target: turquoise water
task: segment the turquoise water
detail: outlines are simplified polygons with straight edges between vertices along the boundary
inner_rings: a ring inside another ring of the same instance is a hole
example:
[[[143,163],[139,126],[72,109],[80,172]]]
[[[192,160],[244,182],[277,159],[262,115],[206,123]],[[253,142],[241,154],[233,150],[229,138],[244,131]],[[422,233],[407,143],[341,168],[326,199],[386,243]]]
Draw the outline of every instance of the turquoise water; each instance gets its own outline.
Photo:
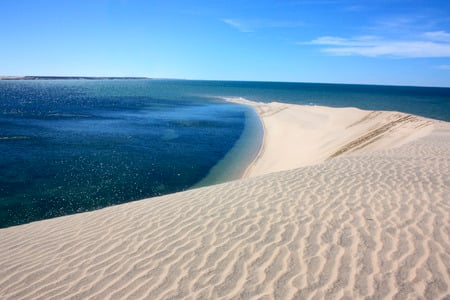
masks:
[[[63,215],[96,209],[115,204],[184,190],[193,187],[221,182],[238,177],[258,150],[261,130],[254,112],[247,107],[224,102],[220,97],[240,97],[263,102],[277,101],[291,103],[383,110],[395,110],[450,121],[450,88],[400,87],[295,83],[195,81],[173,80],[65,80],[61,81],[0,81],[0,228]]]

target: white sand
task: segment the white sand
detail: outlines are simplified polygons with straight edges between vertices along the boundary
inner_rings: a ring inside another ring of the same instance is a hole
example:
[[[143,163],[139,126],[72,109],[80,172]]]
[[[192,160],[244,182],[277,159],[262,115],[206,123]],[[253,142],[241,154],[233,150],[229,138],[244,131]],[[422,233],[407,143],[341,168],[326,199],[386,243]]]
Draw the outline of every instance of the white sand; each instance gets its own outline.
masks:
[[[251,176],[289,167],[288,159],[292,159],[292,166],[308,166],[108,208],[92,212],[58,218],[0,230],[0,299],[324,299],[375,299],[386,298],[409,299],[441,299],[450,297],[450,124],[413,117],[417,122],[393,122],[397,113],[370,113],[354,109],[300,108],[288,107],[278,114],[285,114],[284,123],[275,122],[276,113],[263,117],[266,133],[263,153],[250,172]],[[370,141],[370,145],[350,154],[355,149]],[[302,137],[291,125],[308,136]],[[298,143],[290,143],[290,138],[298,138]],[[301,158],[306,153],[315,158]],[[296,112],[303,121],[297,123]],[[364,125],[368,130],[355,130]],[[272,144],[284,142],[283,147]],[[322,146],[309,145],[314,141]],[[373,142],[372,135],[380,137]],[[299,148],[306,145],[309,150]]]
[[[264,142],[258,158],[248,169],[245,177],[250,177],[317,164],[338,156],[361,151],[365,152],[398,146],[427,134],[432,130],[432,121],[424,118],[397,112],[368,111],[355,108],[334,108],[319,106],[296,105],[273,102],[274,103],[261,103],[249,101],[241,98],[230,98],[226,101],[252,106],[260,116],[264,127]]]

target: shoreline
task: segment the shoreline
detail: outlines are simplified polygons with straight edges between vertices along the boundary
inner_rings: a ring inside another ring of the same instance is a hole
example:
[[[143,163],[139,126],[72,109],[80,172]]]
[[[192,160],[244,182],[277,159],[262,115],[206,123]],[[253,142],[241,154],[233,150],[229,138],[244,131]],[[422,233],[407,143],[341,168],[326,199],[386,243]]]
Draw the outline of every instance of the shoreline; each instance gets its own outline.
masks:
[[[245,106],[245,121],[244,128],[241,135],[233,146],[224,157],[213,166],[205,177],[189,189],[193,189],[240,179],[244,178],[248,167],[253,162],[254,162],[263,144],[264,132],[262,121],[255,109],[250,106]]]
[[[67,299],[80,298],[179,299],[183,298],[206,299],[270,299],[337,298],[360,299],[411,298],[442,299],[450,296],[449,252],[450,204],[450,123],[432,120],[395,112],[372,112],[349,108],[342,109],[271,104],[256,104],[266,125],[264,145],[247,178],[77,214],[0,229],[0,299]],[[290,170],[282,170],[285,159],[291,159]],[[321,151],[306,142],[318,141]],[[302,159],[301,153],[312,153],[316,156]],[[293,151],[289,146],[303,146]],[[275,133],[282,134],[282,139],[277,139]],[[299,142],[297,134],[303,135]]]
[[[397,147],[431,133],[435,120],[399,112],[389,111],[375,111],[363,110],[351,107],[347,108],[337,108],[280,103],[276,102],[266,103],[250,101],[242,98],[227,98],[228,102],[252,107],[257,113],[261,121],[263,129],[262,145],[254,160],[250,162],[242,177],[246,178],[318,164],[339,156]]]
[[[248,162],[248,164],[242,173],[239,179],[241,179],[248,178],[250,175],[255,163],[260,160],[260,159],[264,154],[267,141],[265,140],[267,139],[266,134],[266,127],[264,122],[259,111],[255,107],[251,105],[246,105],[252,108],[256,113],[258,117],[260,124],[262,132],[261,138],[259,142],[260,144],[258,151],[251,161]],[[227,98],[226,102],[227,101],[233,103],[233,98]],[[235,103],[241,104],[243,103],[236,102]]]
[[[130,76],[120,77],[93,76],[0,76],[0,80],[22,80],[20,81],[26,80],[30,81],[35,80],[151,80],[154,78],[142,77],[134,77]]]

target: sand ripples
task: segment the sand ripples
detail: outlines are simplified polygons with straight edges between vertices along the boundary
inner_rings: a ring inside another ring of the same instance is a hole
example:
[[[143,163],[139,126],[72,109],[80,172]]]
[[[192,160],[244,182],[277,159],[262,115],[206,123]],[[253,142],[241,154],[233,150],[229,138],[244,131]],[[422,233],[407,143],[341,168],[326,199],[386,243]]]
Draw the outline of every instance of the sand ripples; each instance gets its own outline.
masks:
[[[438,299],[450,296],[450,146],[434,135],[395,149],[334,159],[320,165],[292,170],[122,205],[88,213],[76,215],[0,230],[0,299],[181,299],[300,299],[415,298]]]

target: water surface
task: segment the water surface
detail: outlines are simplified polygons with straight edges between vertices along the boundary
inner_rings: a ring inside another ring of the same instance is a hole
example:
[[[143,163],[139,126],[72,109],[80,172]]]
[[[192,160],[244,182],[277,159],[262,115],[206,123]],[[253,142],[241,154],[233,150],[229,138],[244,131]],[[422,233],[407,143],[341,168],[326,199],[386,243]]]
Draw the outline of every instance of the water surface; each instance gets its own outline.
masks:
[[[221,97],[242,97],[250,100],[266,102],[277,101],[289,103],[338,107],[356,107],[373,110],[394,110],[442,120],[450,121],[450,88],[438,88],[296,83],[163,80],[38,80],[34,81],[0,81],[0,228],[73,213],[86,211],[124,202],[185,190],[194,186],[218,183],[238,177],[258,150],[261,133],[256,115],[248,107],[224,102]]]

